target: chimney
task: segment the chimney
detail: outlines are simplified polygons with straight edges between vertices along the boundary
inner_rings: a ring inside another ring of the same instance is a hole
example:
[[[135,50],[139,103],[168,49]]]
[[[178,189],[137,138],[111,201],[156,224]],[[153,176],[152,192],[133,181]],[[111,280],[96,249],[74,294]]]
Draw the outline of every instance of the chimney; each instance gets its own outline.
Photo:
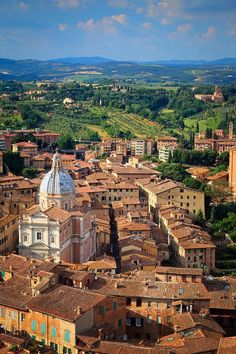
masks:
[[[77,314],[78,316],[81,315],[81,306],[78,306],[77,309]]]
[[[229,139],[232,140],[233,138],[233,122],[230,122],[229,125]]]

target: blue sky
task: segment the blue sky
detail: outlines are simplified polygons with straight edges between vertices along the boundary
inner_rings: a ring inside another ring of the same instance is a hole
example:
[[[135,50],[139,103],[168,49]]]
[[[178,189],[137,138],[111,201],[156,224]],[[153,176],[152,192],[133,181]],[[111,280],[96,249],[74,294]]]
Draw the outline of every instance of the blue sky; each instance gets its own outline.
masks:
[[[115,59],[132,60],[188,59],[213,59],[225,57],[236,57],[236,0],[80,0],[0,0],[0,57],[6,57],[20,59],[29,58],[44,59],[71,56],[103,56]]]

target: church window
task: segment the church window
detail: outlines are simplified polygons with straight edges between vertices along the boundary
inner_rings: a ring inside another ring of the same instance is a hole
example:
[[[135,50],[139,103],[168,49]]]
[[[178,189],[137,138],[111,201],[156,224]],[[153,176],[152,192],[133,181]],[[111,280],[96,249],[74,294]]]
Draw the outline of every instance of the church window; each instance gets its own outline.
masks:
[[[37,240],[42,240],[42,233],[41,232],[37,232]]]

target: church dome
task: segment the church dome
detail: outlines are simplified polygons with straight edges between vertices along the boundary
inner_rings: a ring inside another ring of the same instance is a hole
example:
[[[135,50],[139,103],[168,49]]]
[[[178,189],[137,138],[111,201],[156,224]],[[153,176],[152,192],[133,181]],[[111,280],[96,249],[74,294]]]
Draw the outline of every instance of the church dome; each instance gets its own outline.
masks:
[[[39,191],[40,194],[55,195],[74,195],[75,193],[75,186],[73,180],[69,174],[68,172],[64,171],[61,160],[61,155],[57,152],[56,152],[53,157],[52,169],[45,175],[41,183]]]

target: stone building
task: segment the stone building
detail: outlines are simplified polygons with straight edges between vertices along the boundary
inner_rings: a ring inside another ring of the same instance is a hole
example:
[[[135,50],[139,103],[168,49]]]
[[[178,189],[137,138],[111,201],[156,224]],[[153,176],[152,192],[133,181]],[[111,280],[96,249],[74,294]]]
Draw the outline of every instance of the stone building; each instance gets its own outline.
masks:
[[[90,210],[86,207],[78,207],[76,204],[76,196],[74,182],[68,173],[63,168],[60,154],[56,152],[53,157],[52,169],[45,175],[41,183],[39,191],[39,205],[35,205],[25,211],[20,220],[19,227],[19,254],[39,259],[51,257],[58,263],[60,260],[73,263],[82,263],[94,258],[96,251],[96,232],[94,218]]]

